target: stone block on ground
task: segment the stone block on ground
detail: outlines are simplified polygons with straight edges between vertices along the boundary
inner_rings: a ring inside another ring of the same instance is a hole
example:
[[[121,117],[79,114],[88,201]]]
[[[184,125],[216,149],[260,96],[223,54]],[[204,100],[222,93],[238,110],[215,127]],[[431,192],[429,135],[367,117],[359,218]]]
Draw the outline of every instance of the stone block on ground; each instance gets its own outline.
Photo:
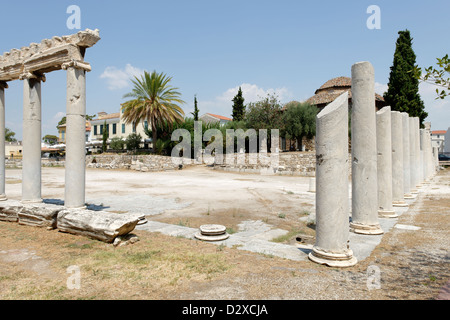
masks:
[[[14,222],[18,222],[18,212],[22,209],[22,205],[19,202],[8,200],[0,203],[0,221]]]
[[[24,205],[18,212],[18,223],[22,225],[26,225],[40,227],[44,227],[50,229],[55,229],[57,225],[57,217],[58,213],[61,209],[61,206],[52,205],[40,206],[42,205]]]
[[[121,215],[115,213],[78,209],[71,210],[63,210],[58,213],[57,226],[60,231],[89,237],[109,243],[112,243],[117,236],[126,235],[134,229],[139,221],[139,217],[132,217]]]

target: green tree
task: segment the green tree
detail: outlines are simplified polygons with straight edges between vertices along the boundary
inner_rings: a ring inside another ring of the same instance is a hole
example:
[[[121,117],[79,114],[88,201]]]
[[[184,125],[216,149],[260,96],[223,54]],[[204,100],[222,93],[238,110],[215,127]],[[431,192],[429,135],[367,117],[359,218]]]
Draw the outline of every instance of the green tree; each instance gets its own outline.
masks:
[[[407,112],[412,117],[419,117],[422,126],[427,114],[424,104],[419,94],[419,81],[413,71],[416,64],[416,56],[412,48],[412,40],[409,29],[408,30],[398,32],[399,36],[396,43],[396,47],[394,55],[393,64],[391,68],[388,85],[388,90],[384,93],[384,97],[386,104],[391,106],[392,110],[403,112]]]
[[[255,129],[258,134],[258,129],[267,129],[267,137],[269,148],[271,144],[271,129],[277,129],[283,132],[284,128],[284,123],[282,113],[282,107],[280,103],[275,95],[267,95],[267,97],[259,101],[250,103],[247,106],[244,119],[246,123],[247,128]]]
[[[232,109],[232,115],[233,121],[240,121],[244,119],[245,111],[244,99],[242,93],[241,87],[240,86],[237,94],[232,100],[233,104]]]
[[[142,138],[140,134],[132,133],[128,135],[125,141],[126,146],[127,150],[131,151],[139,149]]]
[[[115,150],[122,150],[124,149],[125,141],[122,137],[113,137],[110,142],[110,149]]]
[[[109,136],[108,128],[105,120],[104,122],[102,136],[102,151],[105,152],[106,152],[107,148],[107,140]]]
[[[197,104],[197,99],[195,95],[194,98],[194,112],[190,113],[193,115],[194,119],[194,121],[198,121],[199,110]]]
[[[445,97],[450,95],[450,60],[448,54],[441,58],[437,58],[437,64],[438,68],[431,66],[425,68],[425,72],[426,73],[422,74],[422,69],[415,65],[414,73],[419,80],[439,86],[442,89],[436,88],[437,99],[444,99]]]
[[[53,145],[57,143],[58,139],[58,137],[54,135],[45,135],[42,139],[42,140],[50,145]]]
[[[5,141],[10,142],[16,142],[17,140],[15,138],[15,132],[14,132],[8,128],[5,128]]]
[[[158,73],[154,70],[150,75],[146,70],[141,78],[135,77],[132,81],[134,87],[131,92],[124,95],[124,98],[133,98],[122,104],[123,118],[126,123],[134,122],[138,123],[146,119],[151,125],[153,150],[156,151],[155,147],[157,139],[157,126],[166,122],[170,126],[176,122],[182,122],[184,114],[184,112],[179,105],[184,103],[178,90],[170,85],[172,78],[162,73]]]
[[[316,126],[316,117],[318,110],[316,106],[307,103],[293,102],[288,104],[287,104],[283,115],[284,129],[285,136],[288,138],[297,140],[297,144],[299,148],[302,144],[302,138],[305,137],[309,139],[315,136]]]
[[[65,117],[64,115],[58,123],[56,127],[58,129],[60,125],[66,124],[66,119],[67,121],[66,115]],[[86,113],[86,120],[91,120],[95,118],[95,115],[87,115]]]

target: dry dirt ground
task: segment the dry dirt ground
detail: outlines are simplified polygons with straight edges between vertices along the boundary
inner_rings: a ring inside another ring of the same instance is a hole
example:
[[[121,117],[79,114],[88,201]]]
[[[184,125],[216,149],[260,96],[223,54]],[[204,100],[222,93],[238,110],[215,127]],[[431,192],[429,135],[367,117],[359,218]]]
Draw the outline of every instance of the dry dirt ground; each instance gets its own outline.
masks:
[[[325,299],[410,300],[449,299],[449,284],[450,168],[439,173],[404,214],[399,217],[398,223],[420,227],[415,231],[394,228],[384,235],[381,242],[372,252],[370,256],[351,268],[339,269],[318,265],[309,261],[294,261],[179,237],[173,237],[141,230],[132,231],[141,238],[136,244],[119,247],[78,236],[0,221],[0,299],[254,299],[299,299],[312,300]],[[108,208],[108,198],[124,203],[124,209],[143,210],[151,220],[196,227],[206,223],[221,223],[232,229],[244,220],[261,220],[274,227],[292,231],[285,242],[295,242],[295,235],[299,233],[314,235],[314,229],[308,226],[303,217],[314,210],[314,194],[308,193],[308,178],[243,174],[218,172],[202,166],[178,171],[147,173],[93,169],[87,171],[87,201]],[[64,168],[43,168],[43,199],[63,200]],[[20,170],[7,170],[7,197],[20,200],[21,180]],[[136,195],[147,196],[149,205],[146,210]],[[79,286],[74,286],[73,265],[79,272]]]

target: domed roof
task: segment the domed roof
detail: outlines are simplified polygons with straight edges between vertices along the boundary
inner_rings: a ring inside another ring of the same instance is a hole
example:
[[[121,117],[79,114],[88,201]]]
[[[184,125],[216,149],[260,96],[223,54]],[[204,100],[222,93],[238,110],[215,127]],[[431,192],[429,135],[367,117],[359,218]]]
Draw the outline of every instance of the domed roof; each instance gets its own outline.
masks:
[[[321,90],[336,87],[351,87],[351,78],[349,77],[340,76],[342,77],[337,77],[329,80],[322,85],[317,91],[316,89],[316,93]]]

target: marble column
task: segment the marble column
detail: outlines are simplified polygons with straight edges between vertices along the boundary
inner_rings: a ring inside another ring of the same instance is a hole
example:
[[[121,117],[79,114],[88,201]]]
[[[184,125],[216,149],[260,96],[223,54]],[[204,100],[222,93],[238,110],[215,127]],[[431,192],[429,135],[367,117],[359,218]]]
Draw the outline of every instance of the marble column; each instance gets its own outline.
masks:
[[[6,82],[0,81],[0,154],[3,156],[2,161],[0,161],[0,201],[4,201],[8,199],[7,198],[5,192],[5,90],[8,86]]]
[[[421,181],[423,184],[426,183],[426,171],[425,152],[425,142],[426,130],[424,129],[420,129],[420,163],[421,177]]]
[[[24,85],[23,94],[23,148],[22,171],[22,202],[30,203],[37,202],[42,202],[41,193],[41,81],[46,79],[32,74],[27,74],[22,77]]]
[[[411,181],[410,158],[410,146],[409,123],[409,117],[408,113],[403,112],[401,113],[402,117],[403,139],[403,168],[404,190],[404,199],[412,199],[414,198],[411,193]]]
[[[410,147],[410,192],[414,194],[418,192],[416,187],[418,183],[417,174],[417,158],[416,151],[417,153],[416,146],[416,132],[415,121],[413,117],[409,117],[408,119],[409,123],[409,133],[410,141],[409,139]]]
[[[348,166],[348,93],[345,92],[321,111],[316,118],[316,235],[316,241],[308,258],[317,263],[335,267],[346,267],[355,265],[357,261],[348,245],[349,227],[348,229],[349,211]]]
[[[383,230],[380,227],[378,219],[377,172],[376,118],[375,113],[374,69],[372,65],[368,62],[360,62],[353,65],[351,70],[352,78],[352,103],[351,126],[352,166],[352,222],[349,224],[353,232],[365,234],[382,234]]]
[[[392,204],[392,158],[391,135],[391,110],[390,106],[387,106],[376,112],[377,157],[377,175],[378,197],[378,213],[380,217],[396,217],[398,216],[393,209]]]
[[[64,64],[62,69],[67,70],[67,90],[66,113],[66,149],[65,172],[65,194],[64,205],[68,208],[80,208],[85,206],[85,159],[86,147],[85,142],[86,118],[86,77],[85,79],[86,70],[75,63]]]
[[[396,111],[391,111],[391,131],[392,139],[391,137],[392,147],[392,203],[394,207],[406,207],[409,205],[404,201],[403,170],[403,135],[402,116],[400,112]]]
[[[416,187],[419,188],[421,187],[422,179],[423,175],[422,164],[420,148],[420,121],[419,117],[413,117],[414,121],[415,141],[416,164]]]
[[[424,156],[426,164],[426,179],[429,180],[432,178],[433,172],[432,148],[431,145],[431,124],[430,122],[426,122],[424,123],[425,129],[425,152]]]

